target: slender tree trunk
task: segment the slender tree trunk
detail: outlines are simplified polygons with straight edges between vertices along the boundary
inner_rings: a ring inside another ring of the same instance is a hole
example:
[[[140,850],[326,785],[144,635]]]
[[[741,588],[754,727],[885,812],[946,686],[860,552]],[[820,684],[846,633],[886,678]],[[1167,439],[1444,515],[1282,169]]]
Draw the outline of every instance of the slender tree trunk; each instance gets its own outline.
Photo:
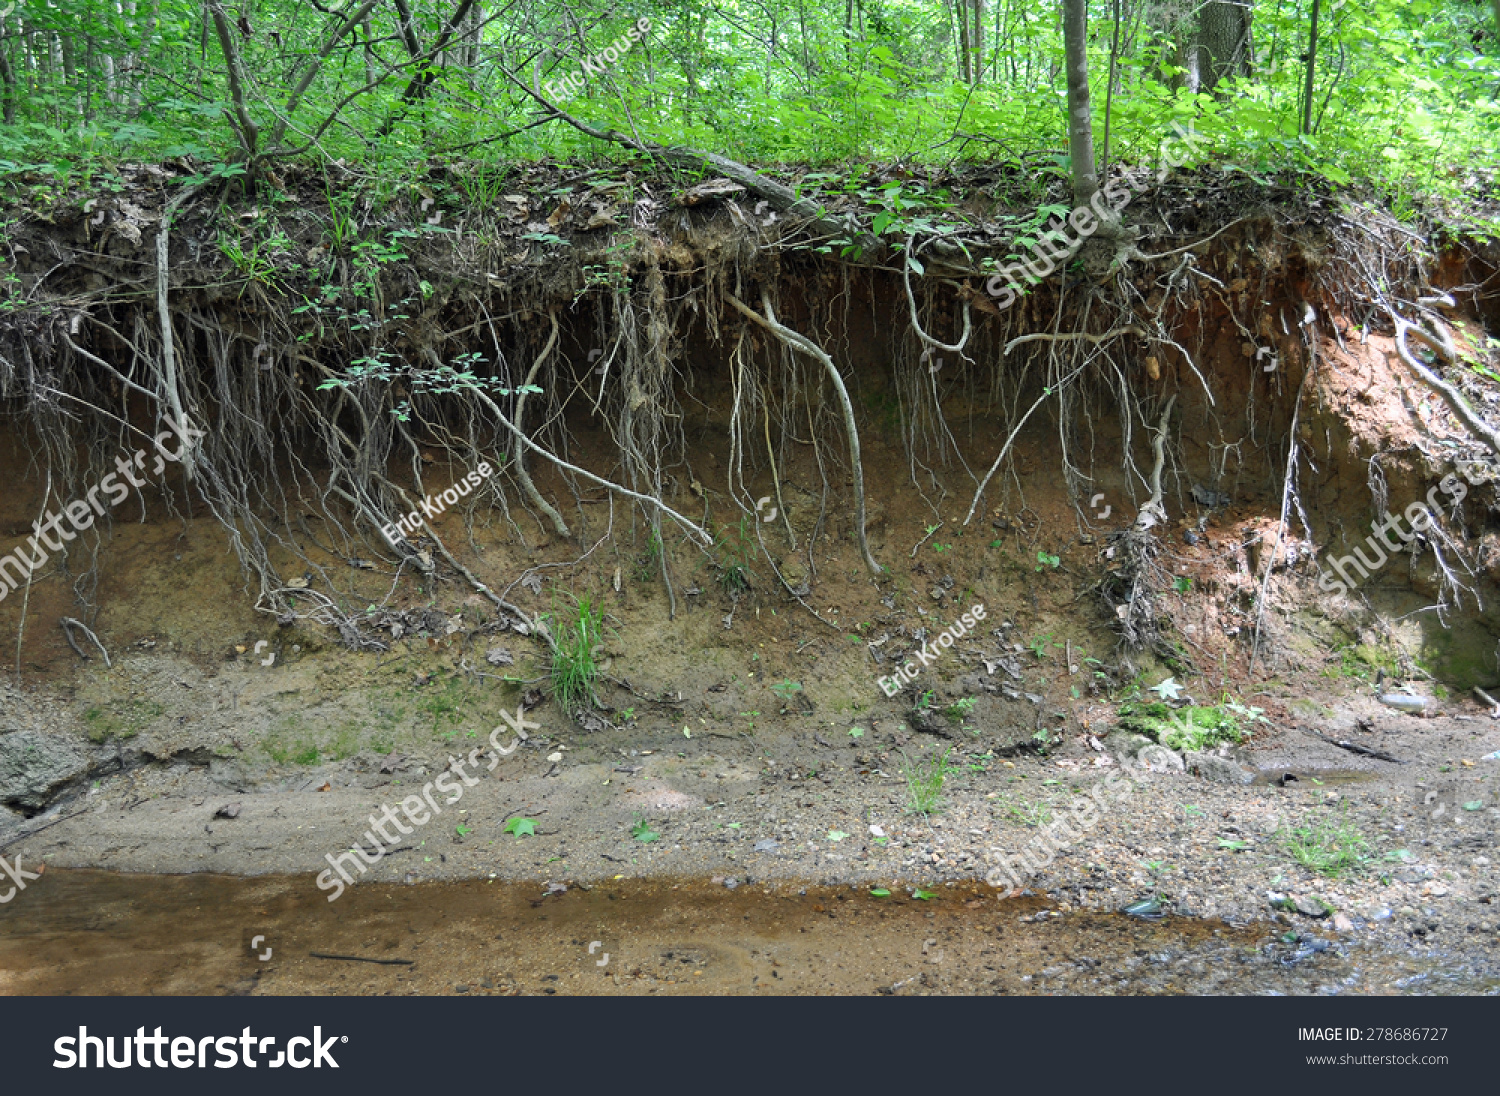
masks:
[[[7,126],[16,125],[16,103],[19,93],[15,75],[3,48],[3,44],[0,44],[0,117]]]
[[[1307,56],[1301,131],[1303,135],[1310,135],[1312,131],[1312,118],[1320,4],[1320,0],[1313,0]]]
[[[974,85],[982,85],[984,60],[984,0],[972,0],[973,12],[973,25]]]
[[[1087,204],[1099,189],[1094,153],[1087,55],[1087,0],[1063,0],[1065,51],[1069,118],[1068,123],[1074,202],[1078,207]]]
[[[967,0],[954,0],[954,12],[958,25],[958,54],[960,79],[965,83],[972,83],[972,77],[970,63],[969,30],[969,16]]]

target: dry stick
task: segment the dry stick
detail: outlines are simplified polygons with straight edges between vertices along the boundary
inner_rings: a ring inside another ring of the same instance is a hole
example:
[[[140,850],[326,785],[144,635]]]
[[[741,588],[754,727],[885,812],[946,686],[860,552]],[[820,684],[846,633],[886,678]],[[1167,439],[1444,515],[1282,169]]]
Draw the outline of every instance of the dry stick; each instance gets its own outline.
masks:
[[[72,635],[71,628],[78,627],[93,643],[97,647],[104,659],[106,667],[112,668],[111,660],[105,647],[95,634],[86,626],[74,618],[63,616],[60,620],[68,643],[79,656],[87,661],[88,657],[78,646]]]
[[[1289,444],[1286,473],[1284,479],[1282,503],[1275,536],[1268,558],[1258,603],[1249,674],[1253,676],[1258,656],[1263,621],[1270,582],[1286,523],[1298,450],[1298,426],[1302,397],[1308,386],[1309,379],[1315,374],[1317,359],[1316,342],[1311,338],[1307,339],[1311,361],[1299,388],[1289,432]]]
[[[979,486],[963,523],[966,527],[972,519],[986,488],[1004,460],[1019,432],[1032,415],[1054,392],[1059,391],[1086,367],[1081,365],[1059,383],[1056,390],[1046,389],[1029,408],[1011,432],[997,457]]]
[[[881,240],[869,233],[861,233],[848,223],[831,215],[815,202],[799,195],[791,188],[762,176],[743,164],[715,154],[685,146],[666,146],[633,138],[612,129],[600,129],[571,115],[534,90],[507,68],[498,66],[499,73],[549,112],[549,120],[556,117],[594,139],[616,143],[645,155],[657,157],[669,164],[695,171],[709,168],[765,199],[773,210],[794,217],[805,218],[811,227],[825,235],[837,237],[852,237],[865,253],[875,254],[884,250]]]
[[[1175,393],[1167,402],[1161,415],[1153,442],[1154,462],[1150,483],[1152,493],[1150,498],[1140,511],[1133,525],[1136,530],[1143,532],[1166,520],[1162,499],[1163,494],[1162,479],[1165,461],[1165,444],[1169,417],[1176,398]]]
[[[0,851],[3,851],[17,842],[51,827],[91,811],[93,807],[88,807],[73,813],[50,821],[29,831],[17,835],[0,844]]]
[[[415,964],[414,960],[398,959],[385,959],[340,955],[310,951],[308,956],[326,960],[363,962],[381,965],[403,965],[410,966]]]
[[[840,398],[846,430],[854,483],[858,539],[864,560],[873,575],[880,576],[882,569],[870,550],[866,529],[866,507],[859,438],[851,400],[844,382],[830,356],[809,339],[779,323],[776,319],[767,292],[762,290],[762,305],[766,313],[764,317],[748,307],[732,293],[725,291],[724,298],[736,309],[769,331],[786,345],[820,362],[830,378]]]

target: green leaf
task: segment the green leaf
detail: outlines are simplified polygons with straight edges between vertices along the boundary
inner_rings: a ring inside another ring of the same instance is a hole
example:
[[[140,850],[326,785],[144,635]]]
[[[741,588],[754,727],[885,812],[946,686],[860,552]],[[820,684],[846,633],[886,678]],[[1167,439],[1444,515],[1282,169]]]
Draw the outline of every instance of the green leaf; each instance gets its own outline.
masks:
[[[501,832],[514,834],[518,840],[522,837],[528,835],[536,835],[536,823],[534,819],[517,817],[510,819],[503,828]]]
[[[871,895],[875,897],[887,897],[891,894],[890,890],[883,888],[875,888],[870,891]]]
[[[839,830],[831,830],[828,835],[828,840],[838,843],[849,836],[847,832]]]
[[[919,276],[925,275],[925,268],[915,256],[907,255],[906,259],[908,267]]]
[[[919,887],[912,890],[912,897],[917,900],[927,901],[937,897],[936,892],[927,891]]]

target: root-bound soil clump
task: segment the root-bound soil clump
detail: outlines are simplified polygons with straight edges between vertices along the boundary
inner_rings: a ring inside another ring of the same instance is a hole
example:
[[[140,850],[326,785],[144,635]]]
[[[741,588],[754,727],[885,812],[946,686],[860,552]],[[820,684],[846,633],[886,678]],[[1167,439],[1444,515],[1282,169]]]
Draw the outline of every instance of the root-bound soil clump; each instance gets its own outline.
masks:
[[[877,238],[852,228],[852,197],[806,195],[728,162],[720,176],[570,165],[434,169],[422,189],[392,196],[319,170],[265,176],[251,192],[197,179],[178,163],[123,168],[124,190],[10,208],[0,335],[0,468],[0,616],[9,644],[0,780],[13,841],[54,867],[313,873],[359,838],[361,811],[476,755],[483,796],[362,881],[403,882],[497,874],[568,879],[682,870],[744,875],[751,829],[786,858],[758,875],[921,884],[982,880],[1068,804],[1109,772],[1146,771],[1191,799],[1211,781],[1231,830],[1197,833],[1184,813],[1173,847],[1205,880],[1172,883],[1157,835],[1064,841],[1021,881],[1038,894],[1094,873],[1099,894],[1242,918],[1271,917],[1238,853],[1293,859],[1310,889],[1331,876],[1287,851],[1353,805],[1374,857],[1405,848],[1402,826],[1458,827],[1451,852],[1394,899],[1349,882],[1348,909],[1418,909],[1438,870],[1456,869],[1455,901],[1488,903],[1491,875],[1470,853],[1496,829],[1487,692],[1496,682],[1499,438],[1493,428],[1497,256],[1460,241],[1434,251],[1376,206],[1203,170],[1142,189],[1129,253],[1071,256],[1006,300],[993,273],[1029,247],[1008,216],[1006,174],[871,167],[865,187],[947,197]],[[1349,766],[1380,781],[1315,794]],[[1223,894],[1207,881],[1214,856],[1231,863]],[[1487,908],[1448,931],[1493,932]]]

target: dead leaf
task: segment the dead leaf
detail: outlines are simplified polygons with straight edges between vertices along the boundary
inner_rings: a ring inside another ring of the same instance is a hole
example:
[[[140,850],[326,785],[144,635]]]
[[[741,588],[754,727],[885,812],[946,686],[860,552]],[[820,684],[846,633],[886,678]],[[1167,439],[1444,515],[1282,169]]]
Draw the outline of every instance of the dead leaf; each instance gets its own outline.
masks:
[[[568,215],[572,208],[570,202],[565,198],[560,203],[553,213],[548,217],[547,224],[548,228],[554,228],[562,222]]]
[[[325,782],[322,786],[316,789],[319,792],[327,792],[331,791],[331,782]]]

